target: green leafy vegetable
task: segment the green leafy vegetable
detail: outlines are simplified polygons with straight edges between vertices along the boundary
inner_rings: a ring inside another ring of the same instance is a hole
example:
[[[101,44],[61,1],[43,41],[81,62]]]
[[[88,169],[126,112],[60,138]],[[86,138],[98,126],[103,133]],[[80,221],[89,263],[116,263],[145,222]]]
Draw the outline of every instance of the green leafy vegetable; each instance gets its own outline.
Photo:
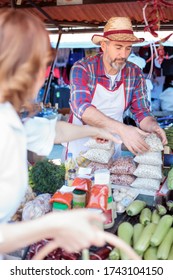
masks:
[[[44,193],[52,193],[56,192],[57,189],[61,188],[64,183],[65,179],[65,168],[64,164],[58,165],[55,164],[51,161],[47,159],[36,162],[32,167],[29,168],[29,183],[35,192]]]

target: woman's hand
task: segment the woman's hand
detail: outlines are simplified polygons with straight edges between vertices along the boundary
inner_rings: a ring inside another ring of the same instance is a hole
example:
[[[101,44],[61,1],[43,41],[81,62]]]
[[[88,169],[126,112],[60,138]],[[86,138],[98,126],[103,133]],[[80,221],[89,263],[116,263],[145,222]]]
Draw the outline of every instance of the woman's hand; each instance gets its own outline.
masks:
[[[117,144],[122,144],[122,140],[119,138],[115,136],[106,130],[101,128],[94,128],[96,133],[96,135],[92,137],[95,138],[98,143],[104,143],[108,141],[108,140],[113,142]]]
[[[104,221],[104,216],[96,214],[91,212],[86,209],[77,209],[56,213],[52,213],[47,215],[49,228],[49,238],[53,238],[57,245],[58,246],[70,252],[77,252],[85,248],[89,248],[91,245],[98,246],[103,246],[105,243],[105,241],[101,234],[100,235],[101,230],[98,225],[102,225]]]

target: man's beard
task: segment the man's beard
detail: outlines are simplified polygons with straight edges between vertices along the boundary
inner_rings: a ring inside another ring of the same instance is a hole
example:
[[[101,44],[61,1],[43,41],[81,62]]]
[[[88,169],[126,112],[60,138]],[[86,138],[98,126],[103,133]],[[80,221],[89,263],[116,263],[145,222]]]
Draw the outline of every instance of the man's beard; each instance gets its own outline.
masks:
[[[121,59],[117,60],[119,59],[115,59],[114,61],[110,61],[110,66],[114,69],[118,71],[118,72],[124,67],[127,60],[125,59],[119,60]],[[119,64],[116,62],[121,61],[122,63],[123,64]]]

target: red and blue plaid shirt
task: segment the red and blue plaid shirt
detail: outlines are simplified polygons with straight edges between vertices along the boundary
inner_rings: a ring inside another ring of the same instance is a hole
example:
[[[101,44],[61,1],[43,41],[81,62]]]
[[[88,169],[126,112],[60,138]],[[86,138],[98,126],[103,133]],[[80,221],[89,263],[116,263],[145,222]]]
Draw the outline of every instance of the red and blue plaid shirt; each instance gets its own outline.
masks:
[[[127,62],[123,69],[121,73],[120,81],[117,81],[114,88],[111,88],[111,80],[105,73],[103,62],[102,54],[97,54],[96,56],[83,58],[82,60],[76,62],[71,69],[70,80],[71,93],[70,100],[70,106],[72,111],[74,115],[81,119],[84,112],[89,106],[93,106],[91,103],[97,82],[104,87],[109,90],[113,90],[117,87],[117,83],[124,81],[125,91],[125,112],[128,108],[133,116],[133,117],[138,124],[147,116],[151,116],[152,115],[150,111],[148,98],[147,97],[147,91],[145,79],[140,68],[131,62]]]

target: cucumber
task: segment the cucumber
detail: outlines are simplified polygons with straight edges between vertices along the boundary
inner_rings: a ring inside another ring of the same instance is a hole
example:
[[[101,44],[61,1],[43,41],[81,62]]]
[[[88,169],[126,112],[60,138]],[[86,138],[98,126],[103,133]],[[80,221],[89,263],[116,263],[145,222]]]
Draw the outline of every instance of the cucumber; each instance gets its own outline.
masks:
[[[159,220],[160,220],[160,216],[157,210],[155,208],[152,213],[151,220],[152,223],[157,224],[158,224]]]
[[[120,252],[118,248],[113,248],[111,252],[109,254],[109,260],[119,260],[120,258]]]
[[[151,237],[154,232],[156,228],[156,224],[150,223],[146,225],[143,230],[140,237],[139,238],[134,248],[136,252],[140,255],[142,255],[146,250],[149,246],[150,245],[150,241]]]
[[[138,214],[143,210],[146,205],[146,202],[141,200],[134,200],[126,209],[126,213],[130,216],[134,216]]]
[[[151,222],[151,218],[152,214],[151,210],[148,208],[144,208],[141,212],[139,218],[140,223],[145,226],[149,223]]]
[[[155,247],[149,246],[145,252],[144,251],[143,259],[146,260],[157,260],[157,247]]]
[[[157,258],[163,260],[167,260],[169,254],[173,241],[173,228],[170,228],[167,233],[165,237],[161,243],[158,248],[157,254]]]
[[[150,245],[153,246],[158,246],[160,245],[162,241],[165,237],[172,224],[173,220],[173,218],[172,216],[167,214],[167,215],[162,216],[160,220],[159,219],[159,223],[156,226],[156,228],[152,236],[151,235]]]
[[[169,260],[173,260],[173,243],[172,245],[169,252],[168,259]]]
[[[118,227],[117,233],[118,237],[122,239],[124,241],[129,245],[131,246],[132,242],[133,230],[133,226],[128,222],[122,222]],[[123,260],[128,260],[129,258],[126,253],[122,250],[120,250],[120,259]]]
[[[133,234],[132,241],[133,247],[134,249],[136,242],[137,244],[137,241],[141,235],[142,231],[143,231],[144,227],[141,223],[138,223],[134,225],[133,230]]]

